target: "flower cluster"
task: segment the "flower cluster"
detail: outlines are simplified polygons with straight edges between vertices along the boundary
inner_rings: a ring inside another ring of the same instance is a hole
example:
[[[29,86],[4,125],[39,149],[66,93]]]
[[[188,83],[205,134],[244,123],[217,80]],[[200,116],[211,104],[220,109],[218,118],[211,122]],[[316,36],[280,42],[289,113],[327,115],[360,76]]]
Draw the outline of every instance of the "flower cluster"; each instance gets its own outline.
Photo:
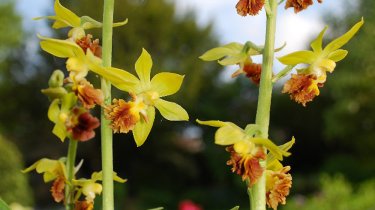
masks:
[[[297,69],[297,74],[292,74],[291,78],[284,85],[282,92],[290,94],[290,98],[303,105],[304,106],[320,94],[319,88],[324,86],[327,76],[327,72],[332,73],[336,66],[336,62],[340,61],[345,58],[348,53],[346,50],[340,49],[345,44],[354,36],[364,23],[363,19],[357,23],[347,32],[343,35],[332,41],[323,48],[322,46],[323,40],[323,36],[328,27],[325,27],[311,44],[312,51],[299,51],[277,58],[280,62],[286,65],[294,66],[300,64],[307,64],[308,66],[301,69]]]
[[[71,193],[74,201],[70,201],[75,204],[75,209],[85,210],[89,210],[93,209],[94,200],[96,196],[101,194],[102,190],[102,185],[97,182],[102,180],[102,172],[94,172],[90,179],[86,179],[82,178],[77,180],[73,179],[70,183],[67,178],[67,174],[65,166],[65,159],[54,160],[45,158],[43,158],[21,172],[26,173],[34,170],[38,173],[43,174],[43,178],[45,183],[53,181],[50,192],[55,202],[59,203],[62,202],[66,203],[65,190],[66,185],[70,185],[73,190]],[[123,179],[117,176],[117,175],[114,171],[113,174],[114,180],[123,184],[126,180]],[[79,200],[82,194],[85,198],[84,200]],[[75,171],[79,171],[80,165],[75,168]]]
[[[159,110],[161,114],[165,119],[175,121],[188,120],[188,114],[182,107],[175,103],[167,101],[161,98],[175,93],[180,89],[184,76],[173,73],[165,72],[157,74],[150,80],[150,76],[152,64],[152,60],[150,55],[147,51],[143,49],[142,54],[136,62],[135,68],[138,78],[132,74],[122,69],[111,67],[102,67],[101,50],[98,39],[93,40],[92,35],[84,33],[86,29],[101,27],[101,23],[95,21],[87,16],[79,17],[62,6],[57,0],[55,3],[56,16],[52,16],[44,17],[55,20],[53,27],[57,28],[70,26],[73,27],[68,34],[69,38],[65,40],[54,39],[40,36],[42,49],[55,56],[62,58],[67,58],[66,65],[69,75],[69,81],[73,81],[72,90],[81,102],[84,108],[91,108],[96,104],[101,104],[105,109],[105,115],[108,120],[111,120],[111,126],[114,132],[125,133],[132,131],[137,146],[141,146],[146,140],[153,125],[155,114],[155,108]],[[112,105],[103,105],[103,97],[101,91],[94,88],[85,78],[90,70],[111,82],[115,87],[128,93],[133,97],[128,101],[121,99],[114,99]],[[126,24],[126,21],[112,25],[115,27]]]
[[[288,194],[291,187],[292,176],[289,174],[290,166],[282,166],[281,162],[284,156],[286,157],[290,155],[288,151],[295,142],[294,138],[290,141],[280,146],[276,146],[271,140],[255,137],[260,132],[257,125],[251,124],[246,127],[245,130],[230,122],[214,121],[203,121],[197,120],[198,123],[209,126],[218,127],[218,129],[215,134],[215,143],[219,145],[226,146],[226,151],[230,152],[230,159],[226,164],[232,166],[232,172],[233,172],[241,176],[243,181],[247,181],[249,189],[251,188],[265,172],[266,176],[266,196],[268,206],[274,209],[277,209],[278,204],[285,204],[285,199]],[[261,164],[267,159],[267,165],[265,166]],[[269,150],[267,154],[265,148]]]

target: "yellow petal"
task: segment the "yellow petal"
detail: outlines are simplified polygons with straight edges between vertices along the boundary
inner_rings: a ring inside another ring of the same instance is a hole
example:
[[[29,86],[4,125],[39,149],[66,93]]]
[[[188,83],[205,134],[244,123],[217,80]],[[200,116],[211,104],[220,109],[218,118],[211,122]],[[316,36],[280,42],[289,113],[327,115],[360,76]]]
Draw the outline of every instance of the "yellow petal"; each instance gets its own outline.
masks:
[[[319,64],[320,67],[329,72],[332,72],[336,66],[336,63],[333,61],[329,59],[322,59],[320,63]]]
[[[111,67],[103,67],[101,64],[101,59],[97,57],[89,50],[88,50],[86,55],[87,59],[87,64],[90,70],[110,81],[115,87],[121,90],[128,92],[136,92],[136,88],[140,82],[134,75],[125,70],[117,68]]]
[[[158,92],[160,98],[161,97],[171,95],[175,93],[180,89],[184,76],[178,74],[166,72],[156,74],[152,79],[151,82],[151,86],[152,90]]]
[[[287,65],[295,65],[303,63],[306,64],[312,64],[316,59],[317,58],[314,52],[310,51],[297,51],[284,56],[278,58],[278,59],[282,64]]]
[[[199,57],[201,59],[205,61],[211,61],[221,59],[222,57],[232,55],[237,54],[241,52],[243,48],[243,45],[239,43],[233,42],[231,43],[230,43],[221,47],[214,48],[209,50]]]
[[[171,121],[187,121],[189,118],[188,114],[186,111],[186,110],[176,103],[163,100],[164,99],[159,99],[155,101],[155,106],[159,111],[164,118]]]
[[[242,129],[233,123],[229,122],[224,126],[220,127],[215,134],[215,143],[219,145],[231,145],[244,140],[246,137],[246,136],[243,129]]]
[[[339,49],[337,50],[336,50],[332,52],[328,55],[328,59],[332,60],[332,61],[336,62],[340,61],[345,58],[348,53],[348,51],[346,50]]]
[[[327,45],[324,49],[324,53],[328,54],[340,48],[348,42],[349,42],[351,38],[355,35],[362,26],[364,24],[364,20],[362,17],[361,21],[360,21],[353,26],[350,30],[343,35],[337,38],[328,44]]]
[[[136,72],[141,81],[142,85],[146,86],[147,85],[150,83],[150,76],[152,65],[152,59],[150,54],[144,49],[142,49],[142,52],[140,56],[136,62],[135,65]]]
[[[81,22],[80,17],[79,17],[71,11],[60,4],[59,0],[56,0],[54,6],[55,11],[58,21],[55,22],[53,26],[53,28],[57,28],[56,29],[68,26],[75,27],[79,27]]]
[[[60,100],[58,99],[54,99],[56,100],[53,100],[49,107],[48,112],[48,116],[49,120],[55,123],[58,121],[58,117],[60,113],[60,109],[59,104]]]
[[[195,121],[200,124],[214,127],[221,127],[226,125],[228,123],[226,122],[221,121],[217,120],[203,121],[202,121],[198,119]]]
[[[144,119],[140,119],[142,120],[136,124],[133,130],[133,136],[137,146],[139,147],[140,146],[145,142],[152,128],[154,122],[155,116],[155,108],[151,106],[147,109],[147,123]]]
[[[274,156],[275,154],[276,159],[281,160],[283,160],[283,156],[289,156],[290,154],[290,153],[281,149],[270,140],[269,139],[259,138],[252,138],[249,140],[253,142],[253,143],[265,146]]]
[[[326,26],[320,33],[316,39],[311,43],[311,48],[312,48],[314,52],[320,53],[322,50],[322,43],[324,34],[328,27]]]
[[[74,57],[84,58],[85,54],[82,48],[77,45],[76,43],[66,40],[53,39],[51,38],[45,37],[38,35],[38,38],[44,40],[40,42],[41,48],[45,51],[57,57],[63,58]]]

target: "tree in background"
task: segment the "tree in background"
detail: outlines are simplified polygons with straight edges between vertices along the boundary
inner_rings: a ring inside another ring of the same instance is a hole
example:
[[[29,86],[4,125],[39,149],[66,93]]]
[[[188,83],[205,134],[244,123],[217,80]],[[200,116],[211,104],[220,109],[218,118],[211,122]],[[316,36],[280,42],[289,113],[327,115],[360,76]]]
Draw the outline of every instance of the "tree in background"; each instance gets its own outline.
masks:
[[[337,170],[344,172],[353,180],[357,181],[372,177],[375,172],[374,162],[375,158],[374,149],[375,151],[375,88],[374,84],[375,78],[375,61],[373,53],[375,49],[375,41],[373,32],[375,29],[375,2],[363,0],[359,2],[359,8],[353,12],[348,14],[343,20],[339,19],[331,21],[337,24],[334,33],[347,29],[351,23],[355,22],[356,17],[363,16],[366,20],[366,26],[356,39],[347,46],[352,50],[347,60],[339,64],[340,71],[336,71],[336,79],[327,85],[330,92],[326,93],[332,98],[331,106],[324,112],[325,124],[324,134],[329,140],[330,145],[341,150],[340,154],[328,161],[327,168],[334,171]]]

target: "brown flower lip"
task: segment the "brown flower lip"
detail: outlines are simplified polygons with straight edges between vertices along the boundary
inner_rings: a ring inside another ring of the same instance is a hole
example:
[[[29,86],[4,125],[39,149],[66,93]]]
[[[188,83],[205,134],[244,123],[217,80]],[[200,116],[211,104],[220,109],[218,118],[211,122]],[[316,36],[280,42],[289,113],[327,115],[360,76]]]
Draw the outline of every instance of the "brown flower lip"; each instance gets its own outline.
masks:
[[[112,121],[111,128],[113,129],[114,133],[128,133],[129,131],[134,129],[136,123],[140,120],[140,116],[139,113],[133,113],[132,110],[134,104],[133,103],[135,102],[127,102],[122,99],[113,99],[113,104],[108,106],[105,110],[105,115],[107,119]]]
[[[75,92],[78,98],[81,102],[84,108],[89,109],[93,108],[96,105],[102,105],[104,100],[104,97],[102,91],[99,89],[95,89],[88,81],[84,80],[82,80],[75,90]]]
[[[263,7],[265,3],[265,1],[263,0],[239,0],[239,1],[236,5],[237,13],[242,16],[251,15],[253,16],[258,14],[259,12]]]
[[[50,191],[51,191],[52,196],[54,199],[54,201],[58,203],[64,200],[65,196],[65,179],[62,177],[58,177],[53,183],[53,184]]]
[[[251,63],[249,64],[245,64],[243,68],[243,70],[248,78],[252,80],[255,84],[259,85],[260,81],[261,74],[262,68],[262,64]]]
[[[71,119],[67,127],[68,133],[69,131],[72,135],[73,139],[80,141],[87,141],[95,137],[95,133],[94,129],[98,127],[99,127],[100,123],[98,119],[97,118],[92,116],[89,112],[86,111],[82,113],[82,109],[76,108],[72,109],[72,114]]]
[[[102,49],[99,43],[99,39],[94,39],[96,40],[92,41],[92,37],[94,37],[90,34],[88,34],[82,38],[78,40],[76,40],[76,43],[83,49],[86,54],[88,48],[91,52],[96,56],[100,58],[102,57]]]
[[[273,179],[269,182],[273,184],[273,186],[271,186],[270,190],[266,192],[266,197],[267,205],[275,210],[277,209],[279,203],[280,204],[286,204],[286,197],[289,195],[290,189],[292,185],[292,177],[290,173],[288,173],[290,169],[290,166],[285,166],[287,167],[283,167],[280,171],[273,172],[275,171],[270,171],[271,175],[267,178]]]
[[[319,96],[319,91],[317,87],[321,87],[325,84],[317,83],[316,88],[312,88],[315,84],[314,84],[316,77],[313,75],[296,74],[292,74],[292,77],[285,83],[283,88],[282,93],[286,93],[290,94],[290,98],[298,103],[300,103],[304,106],[306,106],[306,103],[311,102],[318,94]]]
[[[94,206],[92,202],[86,201],[76,201],[75,204],[75,206],[74,210],[92,210]]]
[[[313,4],[313,0],[287,0],[286,4],[285,5],[285,9],[292,7],[294,8],[294,12],[297,13],[303,10],[307,9],[307,7]],[[319,3],[322,3],[323,0],[318,0]]]
[[[264,168],[260,165],[259,160],[263,160],[267,157],[266,156],[262,149],[258,149],[255,154],[256,155],[247,154],[249,155],[243,155],[239,154],[234,150],[233,146],[230,146],[225,149],[230,153],[231,159],[227,161],[227,165],[232,165],[232,172],[233,172],[241,176],[243,181],[244,180],[249,179],[249,187],[250,187],[255,184],[262,175],[264,171]]]

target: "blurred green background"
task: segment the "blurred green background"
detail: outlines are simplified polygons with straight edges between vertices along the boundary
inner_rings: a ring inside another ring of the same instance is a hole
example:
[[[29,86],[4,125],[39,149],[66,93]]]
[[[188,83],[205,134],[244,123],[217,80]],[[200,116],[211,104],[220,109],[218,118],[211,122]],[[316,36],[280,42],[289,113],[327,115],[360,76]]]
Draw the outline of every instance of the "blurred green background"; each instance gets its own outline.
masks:
[[[206,210],[225,210],[239,204],[244,209],[248,208],[246,189],[239,176],[232,174],[226,163],[229,156],[223,148],[213,144],[214,129],[197,126],[195,119],[217,119],[234,122],[242,126],[254,121],[258,90],[247,78],[239,78],[232,82],[226,82],[220,79],[221,67],[214,62],[205,63],[197,59],[203,52],[220,44],[210,24],[204,27],[197,25],[194,11],[177,18],[174,4],[163,0],[147,0],[141,1],[117,0],[115,21],[130,18],[127,26],[114,29],[114,47],[113,66],[133,71],[133,64],[144,46],[151,54],[154,60],[153,75],[159,70],[176,72],[186,75],[181,91],[170,98],[187,109],[190,115],[190,122],[171,123],[157,116],[151,135],[144,146],[137,149],[131,135],[114,135],[114,169],[120,176],[128,179],[127,183],[116,186],[116,209],[139,210],[162,206],[166,209],[176,209],[180,201],[190,199],[202,206]],[[332,30],[329,37],[339,36],[363,16],[366,22],[359,34],[344,48],[350,51],[349,56],[337,66],[334,74],[329,76],[320,96],[305,108],[291,101],[287,95],[281,95],[281,84],[275,87],[272,107],[270,137],[279,144],[295,136],[297,141],[292,150],[293,155],[286,159],[286,164],[292,165],[293,185],[287,206],[280,209],[367,210],[375,210],[375,56],[375,1],[361,0],[358,10],[348,13],[342,18],[334,18],[328,14],[326,19]],[[57,158],[65,155],[67,143],[62,143],[51,134],[52,124],[47,120],[48,99],[40,93],[40,89],[45,88],[51,72],[57,68],[64,69],[64,60],[53,57],[41,51],[33,52],[30,48],[37,46],[36,31],[23,29],[20,15],[16,12],[13,0],[0,2],[0,197],[9,203],[16,202],[39,209],[53,209],[60,205],[53,203],[49,192],[50,184],[44,184],[41,176],[34,173],[24,175],[19,172],[22,168],[44,157]],[[92,171],[100,170],[101,157],[99,138],[79,144],[78,160],[84,159],[84,164],[78,176],[89,177]],[[99,3],[91,4],[92,0],[60,1],[78,14],[86,14],[96,19],[102,19],[96,9],[103,6]],[[51,36],[63,38],[67,31],[49,31]],[[128,97],[121,93],[114,90],[115,97]],[[98,85],[98,78],[91,75],[92,82]],[[100,30],[93,30],[94,37],[98,37]],[[46,10],[46,15],[53,12]],[[100,210],[100,199],[97,203]]]

